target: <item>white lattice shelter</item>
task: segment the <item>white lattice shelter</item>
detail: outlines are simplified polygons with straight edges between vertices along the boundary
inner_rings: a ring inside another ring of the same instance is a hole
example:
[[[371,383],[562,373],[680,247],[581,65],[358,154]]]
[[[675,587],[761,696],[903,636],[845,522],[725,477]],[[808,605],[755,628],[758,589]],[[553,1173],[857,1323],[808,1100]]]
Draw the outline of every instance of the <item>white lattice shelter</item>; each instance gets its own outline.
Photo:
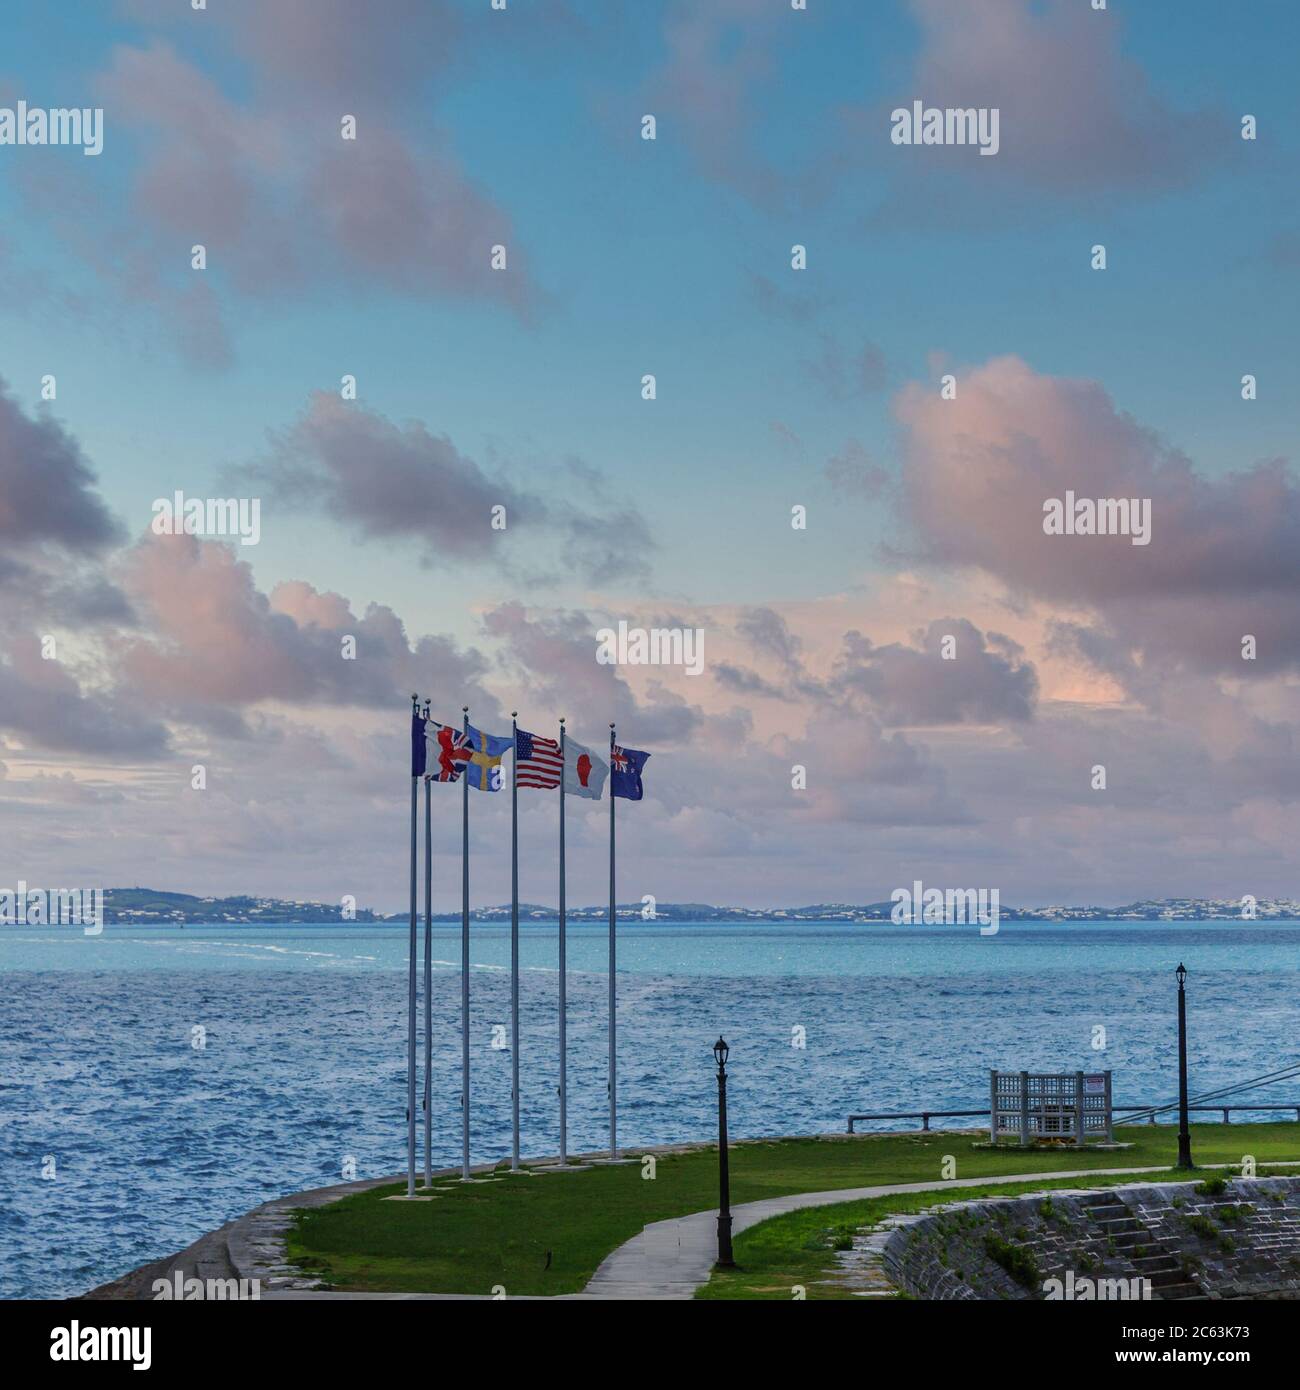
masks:
[[[993,1143],[1013,1137],[1023,1145],[1049,1141],[1079,1144],[1090,1142],[1114,1143],[1113,1129],[1111,1072],[1034,1073],[990,1070],[990,1138]]]

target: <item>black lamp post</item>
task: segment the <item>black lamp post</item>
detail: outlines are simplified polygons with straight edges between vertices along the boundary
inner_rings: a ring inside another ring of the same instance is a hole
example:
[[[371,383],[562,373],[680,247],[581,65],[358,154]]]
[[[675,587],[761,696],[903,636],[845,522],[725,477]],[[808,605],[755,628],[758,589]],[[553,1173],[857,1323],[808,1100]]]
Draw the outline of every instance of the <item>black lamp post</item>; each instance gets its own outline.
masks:
[[[717,1224],[718,1266],[727,1268],[734,1267],[732,1248],[732,1221],[729,1198],[729,1177],[725,1066],[729,1053],[729,1047],[721,1036],[712,1050],[718,1065],[719,1143],[719,1161],[720,1203]]]
[[[1180,963],[1176,971],[1178,986],[1178,1053],[1179,1075],[1179,1124],[1177,1169],[1194,1169],[1191,1151],[1188,1112],[1188,1098],[1185,995],[1184,984],[1187,973],[1186,968]]]

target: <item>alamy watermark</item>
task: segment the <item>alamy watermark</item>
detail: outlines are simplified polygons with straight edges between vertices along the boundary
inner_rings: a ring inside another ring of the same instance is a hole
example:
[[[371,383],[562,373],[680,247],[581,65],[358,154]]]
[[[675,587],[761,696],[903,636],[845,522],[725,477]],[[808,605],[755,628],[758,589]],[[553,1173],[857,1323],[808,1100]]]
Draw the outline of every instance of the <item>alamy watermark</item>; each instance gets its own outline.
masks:
[[[596,657],[598,664],[631,665],[682,665],[688,675],[700,675],[703,670],[704,629],[698,629],[629,627],[626,621],[620,620],[617,629],[603,628],[596,633],[598,645]]]
[[[167,1301],[242,1301],[261,1300],[261,1283],[259,1278],[209,1278],[187,1277],[179,1270],[174,1270],[171,1277],[155,1280],[151,1285],[153,1299]]]
[[[103,147],[103,108],[50,108],[30,107],[25,100],[20,100],[15,107],[0,107],[0,145],[38,146],[57,145],[80,145],[84,156],[99,156]]]
[[[997,155],[1000,147],[1000,108],[948,108],[926,107],[920,99],[913,101],[911,108],[897,108],[891,112],[891,142],[896,145],[977,145],[981,156]]]
[[[116,1327],[96,1325],[83,1326],[75,1318],[67,1325],[56,1326],[51,1330],[49,1356],[52,1361],[75,1362],[131,1362],[133,1370],[149,1370],[152,1364],[151,1346],[152,1328],[145,1326]]]
[[[1063,498],[1047,498],[1043,504],[1043,532],[1048,535],[1109,535],[1130,536],[1132,545],[1145,546],[1151,541],[1151,498],[1077,498],[1073,490],[1067,490]]]
[[[242,545],[256,545],[260,540],[260,498],[188,498],[178,489],[172,497],[156,499],[152,504],[153,518],[151,529],[157,535],[239,536]]]
[[[0,889],[0,926],[30,926],[43,925],[58,926],[81,925],[85,935],[99,935],[103,929],[103,888],[46,890],[28,887],[26,880],[19,880],[16,889]]]
[[[910,888],[897,888],[891,894],[891,920],[894,924],[957,925],[978,924],[982,937],[997,934],[1000,924],[1000,889],[953,889],[925,888],[918,879]]]
[[[1152,1299],[1152,1285],[1150,1279],[1141,1277],[1107,1279],[1086,1277],[1076,1278],[1073,1270],[1067,1270],[1064,1279],[1048,1278],[1042,1285],[1045,1301],[1148,1301]]]

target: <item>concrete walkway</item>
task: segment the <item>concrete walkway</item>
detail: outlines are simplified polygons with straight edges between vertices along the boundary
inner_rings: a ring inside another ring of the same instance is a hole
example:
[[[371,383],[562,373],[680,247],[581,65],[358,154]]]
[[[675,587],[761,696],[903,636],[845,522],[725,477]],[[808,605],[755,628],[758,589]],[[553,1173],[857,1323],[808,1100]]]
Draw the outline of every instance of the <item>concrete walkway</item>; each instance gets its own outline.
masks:
[[[654,1223],[606,1257],[578,1299],[621,1299],[654,1300],[688,1299],[708,1280],[716,1255],[716,1209]],[[772,1217],[797,1210],[883,1196],[987,1185],[1024,1183],[1065,1178],[1088,1178],[1100,1175],[1125,1175],[1167,1171],[1163,1166],[1042,1172],[1026,1174],[864,1187],[788,1195],[732,1207],[733,1235]]]

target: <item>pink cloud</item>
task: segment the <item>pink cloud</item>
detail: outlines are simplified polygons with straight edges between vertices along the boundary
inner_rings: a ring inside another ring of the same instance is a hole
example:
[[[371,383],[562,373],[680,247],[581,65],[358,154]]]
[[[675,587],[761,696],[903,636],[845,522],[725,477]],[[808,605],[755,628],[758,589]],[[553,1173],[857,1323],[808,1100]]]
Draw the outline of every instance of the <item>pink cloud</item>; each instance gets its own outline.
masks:
[[[958,374],[957,399],[945,402],[935,388],[910,385],[896,399],[905,459],[902,487],[904,514],[915,530],[921,555],[935,564],[977,569],[1001,580],[1014,595],[1091,610],[1118,649],[1238,674],[1300,664],[1300,558],[1293,541],[1300,523],[1300,481],[1284,461],[1268,461],[1210,480],[1197,472],[1188,458],[1116,407],[1099,383],[1040,375],[1018,358],[1005,356]],[[1044,532],[1044,503],[1069,491],[1078,497],[1146,499],[1150,502],[1151,543],[1138,546],[1125,535],[1049,535]],[[1259,665],[1248,669],[1241,660],[1241,638],[1247,633],[1259,639]]]
[[[1188,182],[1205,164],[1216,143],[1216,118],[1205,112],[1182,113],[1169,106],[1152,87],[1143,69],[1120,49],[1122,26],[1119,15],[1067,0],[991,0],[976,7],[965,0],[909,0],[922,31],[922,46],[903,106],[918,98],[933,106],[1000,108],[1001,150],[995,158],[978,160],[996,173],[1009,172],[1042,188],[1065,193],[1100,187],[1148,188]],[[1217,134],[1219,152],[1227,149],[1227,125]],[[934,148],[926,154],[956,156],[967,152]]]
[[[354,613],[344,598],[297,580],[278,586],[269,597],[257,588],[250,566],[228,546],[187,536],[149,536],[125,555],[121,565],[124,586],[141,612],[145,629],[116,643],[115,656],[123,677],[146,702],[182,715],[189,704],[233,713],[262,702],[401,708],[405,695],[426,685],[435,670],[440,681],[475,694],[479,706],[495,706],[478,683],[485,665],[476,652],[461,652],[449,639],[433,637],[411,643],[400,620],[386,607],[372,604],[362,616]],[[345,638],[353,639],[355,658],[345,655]]]

